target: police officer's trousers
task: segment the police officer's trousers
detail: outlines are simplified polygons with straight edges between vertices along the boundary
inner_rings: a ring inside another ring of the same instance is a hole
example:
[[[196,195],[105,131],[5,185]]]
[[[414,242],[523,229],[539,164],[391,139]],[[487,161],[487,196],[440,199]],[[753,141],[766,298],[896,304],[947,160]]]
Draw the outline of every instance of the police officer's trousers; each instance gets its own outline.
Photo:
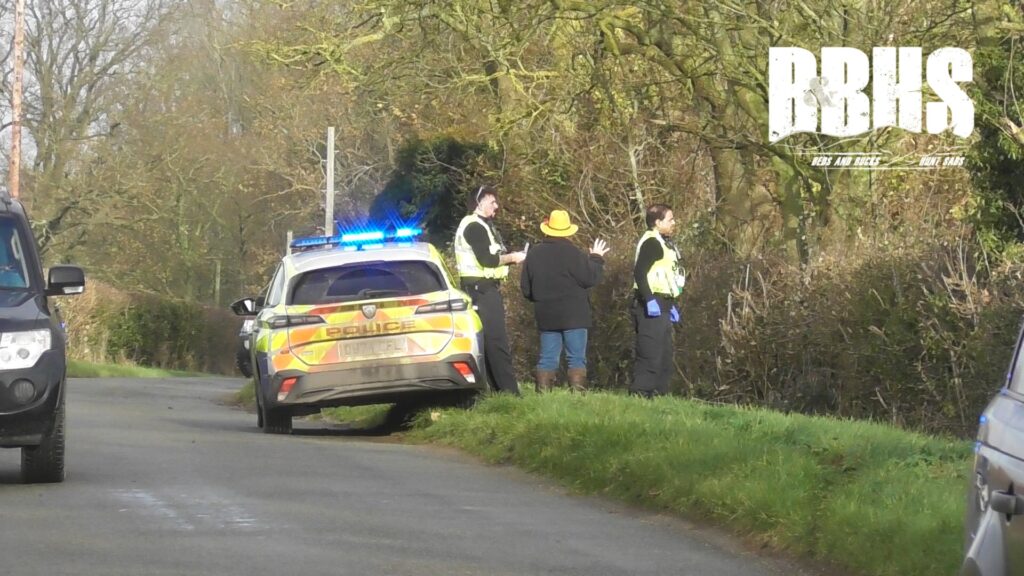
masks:
[[[636,334],[634,374],[630,392],[642,396],[664,395],[669,393],[669,386],[674,366],[673,361],[674,355],[673,330],[669,314],[674,302],[671,298],[655,295],[661,310],[660,316],[651,318],[646,316],[646,304],[638,299],[633,308],[634,326]]]
[[[484,357],[488,379],[495,390],[519,394],[518,383],[514,373],[505,320],[505,309],[498,281],[488,279],[472,280],[462,282],[462,289],[470,296],[482,323],[484,342]]]

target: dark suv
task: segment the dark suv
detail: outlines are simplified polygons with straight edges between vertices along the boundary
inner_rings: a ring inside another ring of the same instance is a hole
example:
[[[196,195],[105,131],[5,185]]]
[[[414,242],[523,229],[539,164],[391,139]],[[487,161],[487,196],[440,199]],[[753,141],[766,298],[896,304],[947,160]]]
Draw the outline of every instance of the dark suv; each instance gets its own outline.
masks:
[[[37,247],[25,210],[19,201],[0,196],[0,447],[21,448],[21,469],[25,482],[61,482],[65,476],[65,420],[66,338],[59,313],[47,299],[51,296],[81,294],[84,289],[84,274],[80,267],[72,266],[52,266],[45,282]]]

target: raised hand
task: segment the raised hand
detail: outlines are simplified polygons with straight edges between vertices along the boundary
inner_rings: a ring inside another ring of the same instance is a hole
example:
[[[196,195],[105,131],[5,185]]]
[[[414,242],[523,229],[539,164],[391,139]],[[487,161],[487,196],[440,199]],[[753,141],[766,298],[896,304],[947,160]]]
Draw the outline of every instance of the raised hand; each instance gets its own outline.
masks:
[[[610,249],[606,241],[602,239],[596,239],[593,244],[590,250],[590,253],[603,257]]]

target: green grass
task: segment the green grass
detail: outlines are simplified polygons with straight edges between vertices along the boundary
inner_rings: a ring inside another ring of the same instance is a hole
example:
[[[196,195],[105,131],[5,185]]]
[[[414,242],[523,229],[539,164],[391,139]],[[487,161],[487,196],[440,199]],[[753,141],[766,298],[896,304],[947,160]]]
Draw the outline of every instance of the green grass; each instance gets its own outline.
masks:
[[[347,423],[356,428],[363,429],[370,429],[384,424],[386,419],[388,410],[392,407],[389,403],[382,405],[372,405],[364,406],[331,408],[322,410],[322,416],[327,420],[338,422]]]
[[[969,442],[930,437],[868,422],[788,415],[765,410],[717,406],[670,397],[649,401],[619,395],[595,393],[582,397],[559,392],[542,396],[528,394],[520,399],[495,395],[482,400],[472,411],[448,410],[434,423],[421,415],[410,438],[454,445],[496,462],[506,462],[559,479],[579,492],[602,494],[646,506],[714,520],[778,550],[829,561],[858,573],[882,576],[955,573],[962,555],[962,526],[971,455]]]
[[[204,376],[202,374],[184,371],[134,366],[128,365],[98,364],[75,360],[68,360],[67,377],[82,378],[115,377],[138,378],[190,377]]]
[[[254,381],[253,379],[249,379],[234,395],[234,402],[243,407],[250,409],[255,409],[256,403]]]

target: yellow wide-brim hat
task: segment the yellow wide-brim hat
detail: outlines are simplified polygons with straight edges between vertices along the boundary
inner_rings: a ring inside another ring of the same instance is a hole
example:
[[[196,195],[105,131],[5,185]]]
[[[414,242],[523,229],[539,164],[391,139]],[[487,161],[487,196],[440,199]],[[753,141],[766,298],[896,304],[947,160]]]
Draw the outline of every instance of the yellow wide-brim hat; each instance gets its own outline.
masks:
[[[569,213],[563,210],[555,210],[550,213],[550,217],[539,225],[544,234],[554,237],[568,237],[574,235],[578,230],[578,226],[571,223]]]

